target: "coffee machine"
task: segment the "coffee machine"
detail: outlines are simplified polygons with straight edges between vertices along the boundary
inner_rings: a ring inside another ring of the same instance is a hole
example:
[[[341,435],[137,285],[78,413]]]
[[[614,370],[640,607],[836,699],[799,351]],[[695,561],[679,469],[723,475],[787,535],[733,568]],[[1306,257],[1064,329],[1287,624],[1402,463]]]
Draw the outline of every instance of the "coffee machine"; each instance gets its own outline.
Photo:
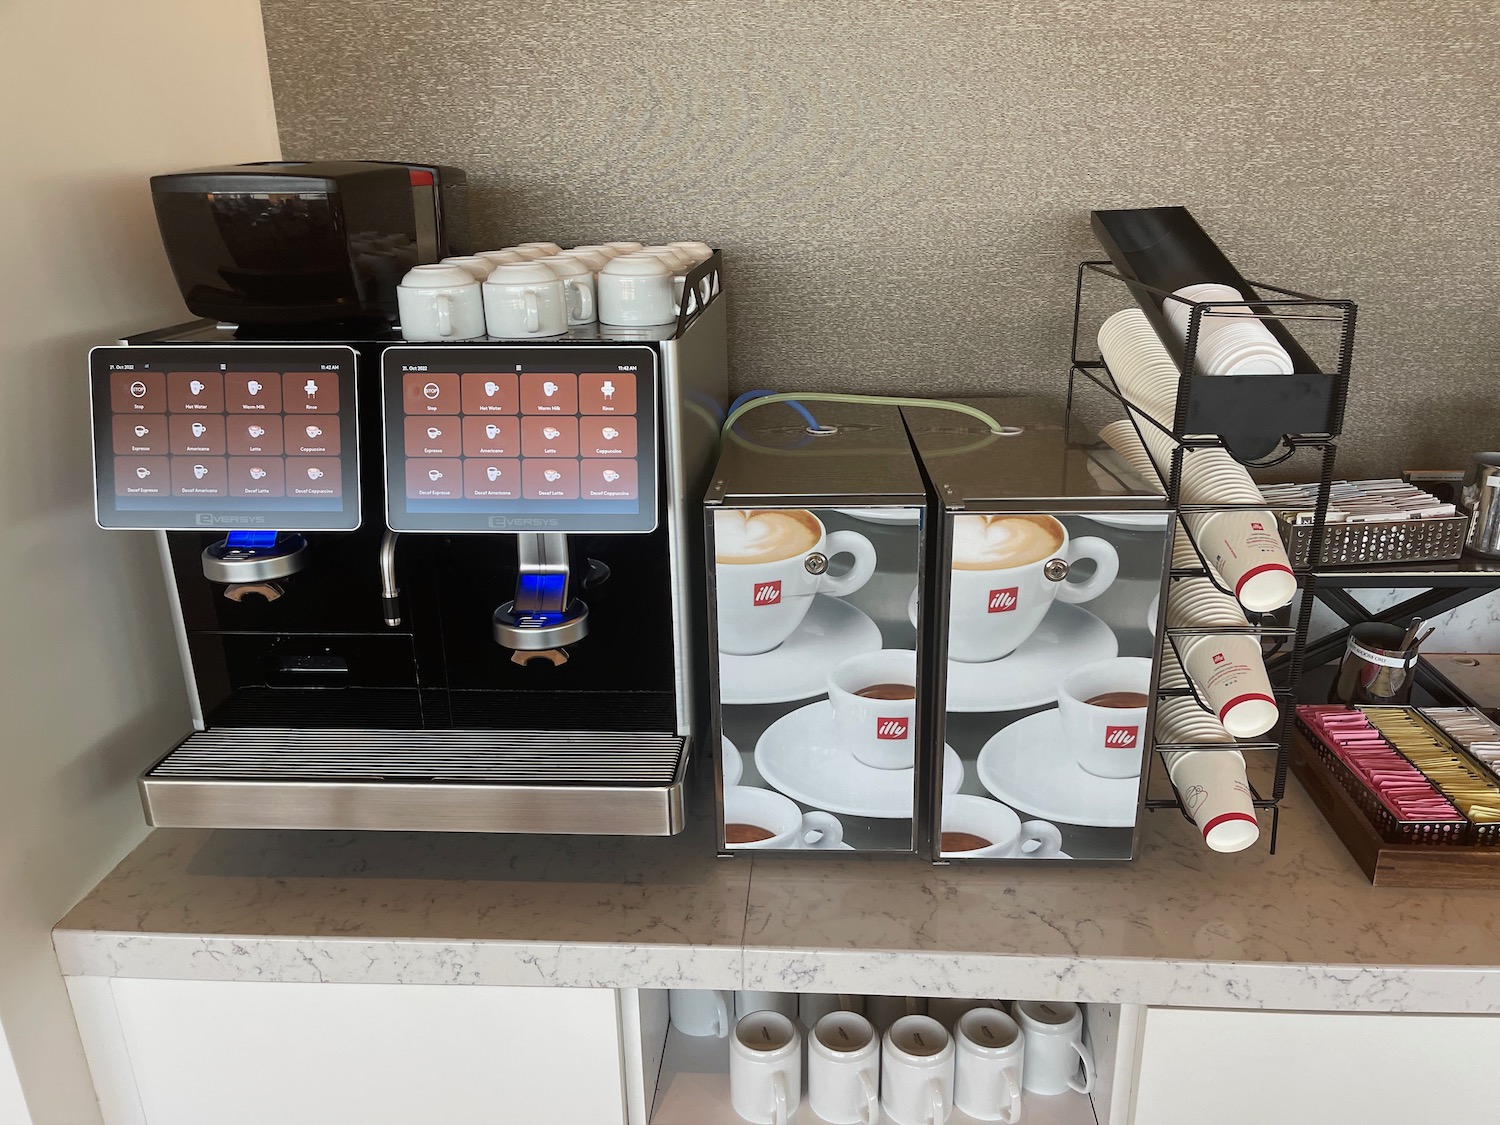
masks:
[[[196,728],[140,779],[147,820],[161,827],[368,829],[666,835],[682,829],[687,765],[709,719],[702,660],[701,497],[708,485],[727,397],[726,321],[717,254],[694,270],[687,283],[712,299],[690,303],[673,325],[631,330],[590,324],[545,342],[406,345],[389,329],[253,328],[204,320],[141,334],[91,352],[98,521],[102,527],[156,532]]]

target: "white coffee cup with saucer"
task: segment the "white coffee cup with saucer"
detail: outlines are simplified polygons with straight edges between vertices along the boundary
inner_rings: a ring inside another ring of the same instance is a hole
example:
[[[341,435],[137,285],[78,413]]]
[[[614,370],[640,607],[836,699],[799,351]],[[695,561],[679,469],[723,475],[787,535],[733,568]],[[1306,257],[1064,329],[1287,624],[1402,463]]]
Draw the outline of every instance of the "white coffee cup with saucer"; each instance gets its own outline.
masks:
[[[724,795],[724,814],[727,847],[734,848],[784,850],[825,850],[838,849],[843,837],[843,826],[837,818],[829,813],[816,810],[803,813],[791,799],[769,790],[744,786],[733,786],[726,789]]]
[[[846,747],[861,763],[880,769],[909,769],[914,767],[916,739],[916,651],[886,649],[848,658],[833,669],[828,678],[828,693],[838,734]]]
[[[1010,808],[989,798],[962,794],[944,796],[942,808],[941,855],[956,859],[1049,858],[1059,854],[1062,842],[1061,832],[1055,825],[1043,820],[1022,821]],[[974,846],[958,847],[959,843],[973,845],[976,840],[985,842]]]

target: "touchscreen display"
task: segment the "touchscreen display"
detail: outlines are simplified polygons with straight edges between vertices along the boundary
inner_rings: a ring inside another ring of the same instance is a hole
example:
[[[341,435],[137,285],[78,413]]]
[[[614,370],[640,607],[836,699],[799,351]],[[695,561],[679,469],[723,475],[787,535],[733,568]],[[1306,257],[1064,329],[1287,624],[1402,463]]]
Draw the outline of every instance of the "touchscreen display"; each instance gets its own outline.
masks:
[[[347,346],[298,346],[219,345],[196,347],[95,347],[90,353],[97,519],[101,527],[140,529],[260,528],[292,531],[357,529],[360,523],[355,351]]]
[[[629,533],[655,530],[657,515],[656,354],[652,348],[632,345],[582,348],[497,345],[492,347],[391,347],[382,354],[389,527],[398,531],[497,531],[541,529],[565,532]]]

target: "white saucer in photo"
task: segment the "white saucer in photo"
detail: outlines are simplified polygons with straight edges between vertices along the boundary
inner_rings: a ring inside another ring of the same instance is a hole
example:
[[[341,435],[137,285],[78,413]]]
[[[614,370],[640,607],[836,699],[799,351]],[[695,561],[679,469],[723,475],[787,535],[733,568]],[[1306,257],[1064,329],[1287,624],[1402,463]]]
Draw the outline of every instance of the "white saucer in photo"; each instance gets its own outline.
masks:
[[[828,673],[834,666],[851,656],[878,650],[883,646],[879,627],[864,612],[843,599],[818,594],[802,623],[781,645],[765,653],[750,655],[719,654],[720,699],[722,705],[741,705],[789,702],[825,694]]]
[[[922,509],[910,507],[891,507],[889,508],[839,508],[833,510],[863,521],[880,524],[915,525],[920,521]]]
[[[735,744],[726,736],[721,736],[722,779],[725,788],[740,784],[743,773],[743,760]]]
[[[1165,511],[1147,511],[1145,512],[1128,512],[1106,513],[1099,512],[1077,513],[1081,517],[1106,526],[1120,529],[1165,531],[1169,514]]]
[[[1054,709],[1031,715],[1000,730],[985,745],[977,758],[976,771],[979,781],[990,794],[1017,811],[1054,822],[1106,828],[1130,828],[1136,824],[1140,778],[1113,779],[1100,777],[1081,768],[1073,749],[1065,744],[1058,711]]]
[[[1055,602],[1038,628],[1016,651],[998,660],[982,663],[947,661],[947,712],[1001,712],[1025,709],[1057,701],[1060,681],[1078,665],[1115,657],[1119,652],[1118,640],[1108,625],[1079,605]]]
[[[864,765],[836,740],[831,703],[820,701],[783,716],[766,730],[756,745],[754,763],[767,784],[788,797],[809,806],[829,812],[878,819],[911,819],[915,804],[915,769],[886,770]],[[943,791],[956,793],[964,778],[964,767],[953,748],[944,746]]]

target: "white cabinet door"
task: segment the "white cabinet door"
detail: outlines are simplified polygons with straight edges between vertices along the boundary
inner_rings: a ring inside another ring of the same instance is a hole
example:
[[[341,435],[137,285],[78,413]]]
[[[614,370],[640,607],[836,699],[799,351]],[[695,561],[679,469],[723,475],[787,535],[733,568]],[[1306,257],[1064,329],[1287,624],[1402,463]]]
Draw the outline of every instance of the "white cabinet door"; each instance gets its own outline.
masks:
[[[1492,1061],[1500,1055],[1500,1017],[1395,1015],[1167,1009],[1153,1008],[1146,1012],[1133,1120],[1138,1125],[1345,1125],[1363,1122],[1494,1120],[1496,1100]]]
[[[496,1125],[624,1125],[624,1106],[616,994],[611,990],[412,985],[329,985],[116,979],[110,982],[120,1037],[139,1101],[106,1121],[140,1121],[147,1125]],[[120,1087],[119,1075],[105,1083],[99,1088]]]

